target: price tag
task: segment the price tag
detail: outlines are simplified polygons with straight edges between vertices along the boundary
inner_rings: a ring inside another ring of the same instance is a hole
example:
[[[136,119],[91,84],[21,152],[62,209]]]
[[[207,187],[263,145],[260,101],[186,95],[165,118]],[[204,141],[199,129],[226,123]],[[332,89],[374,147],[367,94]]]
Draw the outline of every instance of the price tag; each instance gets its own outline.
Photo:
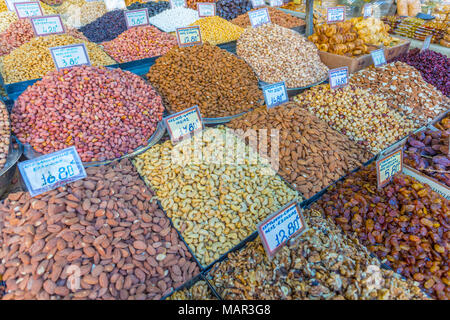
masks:
[[[111,11],[119,9],[126,9],[126,5],[124,0],[104,0],[104,1],[107,11]]]
[[[327,22],[328,24],[345,21],[346,14],[345,11],[345,7],[330,7],[332,8],[327,8]]]
[[[268,10],[267,8],[263,8],[258,10],[248,12],[249,17],[252,27],[256,27],[271,22]]]
[[[42,10],[39,2],[15,2],[14,5],[17,15],[20,19],[29,17],[38,16],[43,16],[43,12]]]
[[[283,0],[269,0],[269,5],[272,7],[278,7],[283,5]]]
[[[198,14],[200,18],[214,16],[216,15],[216,4],[214,3],[197,3],[197,6]]]
[[[147,8],[143,8],[143,9],[132,10],[128,11],[124,11],[125,18],[126,24],[128,29],[133,27],[149,25],[148,9]]]
[[[201,34],[199,26],[192,26],[190,27],[178,28],[176,29],[177,39],[179,47],[184,47],[196,45],[201,45],[202,41]]]
[[[265,6],[265,0],[251,0],[252,6],[253,8],[262,7],[260,6]]]
[[[282,104],[289,101],[289,100],[286,88],[285,82],[281,82],[273,84],[267,85],[262,88],[264,94],[264,98],[268,109],[269,109]]]
[[[432,37],[432,35],[428,36],[427,36],[424,41],[421,51],[423,51],[429,49],[431,43]]]
[[[372,5],[369,4],[365,4],[363,8],[363,16],[364,18],[368,18],[372,16],[373,13],[372,8],[373,10]]]
[[[342,68],[338,68],[329,70],[329,78],[330,88],[332,89],[336,89],[348,85],[348,67],[340,67]]]
[[[71,67],[83,65],[91,65],[87,51],[84,43],[81,44],[71,45],[49,48],[56,67],[58,70]]]
[[[376,161],[377,177],[377,182],[378,188],[385,186],[391,179],[396,173],[402,172],[403,168],[403,149],[401,149]]]
[[[385,54],[384,53],[384,49],[379,49],[371,52],[371,55],[374,62],[375,67],[378,67],[383,65],[386,64]]]
[[[26,2],[23,0],[4,0],[9,11],[10,11],[14,12],[15,10],[14,3],[21,2]],[[4,1],[2,0],[0,0],[0,1]]]
[[[167,117],[163,119],[170,136],[173,143],[175,143],[196,132],[203,130],[203,124],[201,115],[198,106],[195,106],[180,112]]]
[[[32,197],[74,181],[85,178],[86,174],[80,158],[74,146],[72,147],[39,157],[34,159],[21,162],[18,164],[19,170],[27,187]]]
[[[186,1],[184,0],[170,0],[170,4],[171,8],[172,9],[181,7],[182,8],[186,7]]]
[[[50,15],[52,16],[36,17],[31,17],[30,19],[32,23],[33,29],[36,36],[45,36],[55,34],[64,34],[65,32],[62,21],[59,15]]]
[[[293,201],[277,212],[266,219],[258,225],[258,233],[269,257],[272,258],[287,242],[289,240],[297,237],[307,230],[307,226],[304,219],[300,208],[297,202]]]

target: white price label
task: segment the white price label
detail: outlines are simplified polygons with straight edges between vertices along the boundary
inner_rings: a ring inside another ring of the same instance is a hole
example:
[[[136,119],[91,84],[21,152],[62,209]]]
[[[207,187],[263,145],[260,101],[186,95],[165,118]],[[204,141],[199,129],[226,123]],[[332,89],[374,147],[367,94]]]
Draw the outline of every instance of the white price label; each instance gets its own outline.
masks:
[[[332,89],[336,89],[348,85],[348,67],[340,67],[342,68],[338,68],[329,70],[329,80],[330,88]]]
[[[341,22],[345,21],[345,17],[346,15],[345,11],[345,7],[330,7],[332,8],[327,8],[327,22],[328,24],[332,23]]]
[[[14,5],[17,15],[20,19],[29,17],[38,16],[43,16],[43,12],[41,8],[40,3],[35,1],[36,2],[18,2],[14,3]]]
[[[273,84],[267,85],[262,88],[264,94],[264,98],[268,109],[282,104],[289,101],[289,100],[286,88],[285,82],[280,82]]]
[[[72,147],[39,157],[34,159],[21,162],[18,164],[20,172],[30,194],[33,197],[42,193],[59,187],[66,184],[86,177],[86,173],[75,147]]]
[[[163,119],[163,120],[171,138],[171,142],[175,143],[196,132],[203,130],[203,124],[201,115],[198,106],[194,106],[178,113],[169,116]]]
[[[31,17],[30,19],[36,36],[45,36],[55,34],[61,34],[65,33],[65,29],[64,29],[62,21],[59,15],[50,15],[52,16],[36,17]]]
[[[126,9],[126,5],[124,0],[104,0],[104,1],[107,11],[111,11],[119,9]]]
[[[371,54],[375,67],[378,67],[383,65],[386,64],[385,54],[384,53],[384,49],[379,49],[371,52]]]
[[[372,5],[368,4],[365,4],[363,8],[363,17],[366,18],[372,17],[373,13],[372,9],[373,9]]]
[[[133,27],[149,25],[148,9],[147,8],[143,8],[143,9],[132,10],[128,11],[124,11],[125,19],[127,27],[127,28],[131,28]]]
[[[278,7],[283,5],[283,0],[269,0],[269,5],[272,7]]]
[[[248,12],[249,17],[252,27],[256,27],[271,22],[268,10],[267,8],[262,8],[262,9],[251,11]]]
[[[9,11],[15,12],[14,2],[15,3],[20,2],[24,2],[24,0],[0,0],[1,1],[5,1],[7,7]]]
[[[181,7],[182,8],[186,7],[186,1],[184,0],[170,0],[170,4],[171,8],[172,9]]]
[[[253,8],[262,7],[260,6],[265,6],[265,0],[251,0],[252,6]]]
[[[429,49],[431,43],[432,37],[432,35],[428,36],[427,36],[424,41],[421,51],[423,51]]]
[[[214,3],[197,3],[197,8],[198,14],[200,18],[214,16],[216,15],[216,4]]]
[[[71,67],[83,65],[91,65],[87,51],[84,43],[81,44],[71,45],[49,48],[56,67],[58,70]]]
[[[376,161],[377,177],[377,182],[378,188],[385,186],[391,179],[396,173],[402,172],[403,168],[403,148],[397,151]]]
[[[269,257],[272,258],[276,253],[279,250],[286,244],[288,240],[295,238],[307,230],[307,226],[304,219],[300,207],[296,201],[290,203],[280,210],[266,219],[258,225],[258,233]]]
[[[200,28],[199,26],[194,26],[190,27],[178,28],[176,29],[177,39],[179,47],[183,47],[197,45],[201,45],[202,43]]]

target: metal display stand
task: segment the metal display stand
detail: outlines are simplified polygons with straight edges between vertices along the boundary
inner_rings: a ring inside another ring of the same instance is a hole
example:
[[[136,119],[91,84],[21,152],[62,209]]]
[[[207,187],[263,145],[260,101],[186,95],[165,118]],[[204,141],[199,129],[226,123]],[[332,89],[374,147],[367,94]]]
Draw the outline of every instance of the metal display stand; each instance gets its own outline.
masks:
[[[306,23],[305,36],[307,37],[313,34],[314,32],[313,14],[314,0],[306,0],[306,13],[305,11],[306,16],[305,19]]]

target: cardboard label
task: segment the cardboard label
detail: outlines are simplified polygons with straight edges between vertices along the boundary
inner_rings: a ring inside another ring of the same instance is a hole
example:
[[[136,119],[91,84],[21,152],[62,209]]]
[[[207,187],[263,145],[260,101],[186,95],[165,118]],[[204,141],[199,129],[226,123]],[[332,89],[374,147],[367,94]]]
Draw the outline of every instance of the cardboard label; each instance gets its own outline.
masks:
[[[86,177],[86,173],[75,147],[72,147],[39,157],[34,159],[21,162],[18,164],[19,170],[30,194],[33,197],[42,193],[59,187],[66,184]]]
[[[43,12],[41,8],[40,3],[35,1],[36,2],[18,2],[14,3],[15,10],[18,17],[21,19],[29,17],[38,16],[43,16]]]
[[[345,11],[345,7],[330,7],[332,8],[327,8],[327,22],[328,24],[345,21],[346,14]]]
[[[365,4],[363,8],[363,17],[366,18],[372,17],[373,13],[372,9],[373,9],[372,5],[370,4]]]
[[[253,8],[262,7],[260,6],[265,6],[265,1],[263,0],[251,0],[252,6]]]
[[[45,36],[55,34],[64,34],[65,30],[60,15],[51,15],[50,16],[38,17],[31,17],[30,19],[36,36]]]
[[[301,209],[296,201],[294,201],[270,216],[258,225],[258,232],[265,249],[269,257],[271,258],[286,244],[288,240],[293,239],[297,237],[307,230],[307,226],[303,217]]]
[[[289,101],[289,100],[286,88],[285,82],[278,82],[280,83],[270,84],[263,87],[262,88],[264,94],[264,98],[268,109],[269,109],[282,104]]]
[[[379,50],[375,50],[370,53],[375,67],[378,67],[383,65],[386,64],[386,60],[384,52],[384,49],[377,49]]]
[[[58,70],[71,67],[83,65],[91,65],[87,51],[84,43],[81,44],[71,45],[49,48],[56,67]]]
[[[428,36],[427,36],[424,41],[421,51],[423,51],[429,49],[431,43],[432,37],[432,35]]]
[[[394,175],[403,171],[403,150],[401,149],[376,161],[377,179],[377,184],[378,188],[382,187],[389,183]]]
[[[119,9],[126,9],[126,5],[124,0],[103,0],[105,4],[107,11],[111,11]]]
[[[169,133],[172,142],[175,143],[196,132],[203,130],[203,124],[201,115],[198,106],[194,106],[178,113],[169,116],[163,119],[165,125]]]
[[[216,4],[214,3],[197,3],[197,8],[198,14],[200,18],[214,16],[216,15]]]
[[[186,7],[186,1],[184,0],[170,0],[170,5],[171,9],[182,7]]]
[[[147,7],[142,9],[124,11],[125,18],[126,24],[128,29],[133,27],[149,25],[149,20],[148,11]]]
[[[431,188],[434,191],[438,193],[448,200],[450,200],[450,188],[448,187],[444,184],[439,181],[427,176],[413,168],[408,166],[404,166],[402,172],[405,174],[414,178],[418,181],[422,183],[428,184]]]
[[[329,71],[329,80],[330,88],[333,89],[344,87],[349,84],[348,83],[348,67],[339,67],[341,68],[331,69]]]
[[[248,12],[249,17],[252,27],[256,27],[271,22],[268,10],[267,8],[263,8],[258,10]]]
[[[196,45],[201,45],[202,41],[201,34],[199,26],[192,26],[190,27],[178,28],[176,29],[177,39],[179,47],[184,47]]]
[[[283,0],[269,0],[269,5],[272,7],[278,7],[283,5]]]

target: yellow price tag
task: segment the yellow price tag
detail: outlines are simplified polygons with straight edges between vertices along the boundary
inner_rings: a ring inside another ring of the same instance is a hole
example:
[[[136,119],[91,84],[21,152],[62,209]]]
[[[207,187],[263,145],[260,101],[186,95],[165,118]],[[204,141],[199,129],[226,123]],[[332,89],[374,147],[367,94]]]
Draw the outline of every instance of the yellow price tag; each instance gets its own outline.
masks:
[[[391,179],[396,173],[402,172],[403,168],[403,150],[401,149],[393,153],[384,157],[376,162],[377,174],[377,180],[378,188],[385,186]]]

